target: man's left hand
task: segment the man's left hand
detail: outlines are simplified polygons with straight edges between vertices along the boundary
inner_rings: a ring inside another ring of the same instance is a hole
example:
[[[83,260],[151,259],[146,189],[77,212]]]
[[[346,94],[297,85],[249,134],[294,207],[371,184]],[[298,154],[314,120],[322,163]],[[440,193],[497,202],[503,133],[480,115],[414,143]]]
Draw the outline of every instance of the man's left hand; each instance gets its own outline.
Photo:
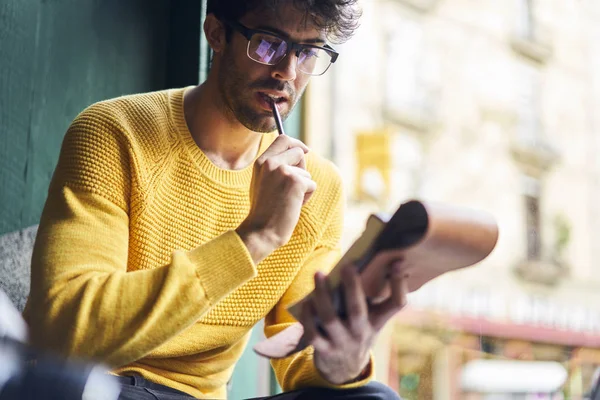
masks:
[[[314,346],[314,362],[317,369],[326,380],[337,385],[348,383],[361,377],[361,373],[368,365],[370,359],[369,353],[377,334],[381,330],[388,320],[406,305],[407,284],[400,261],[389,264],[390,272],[389,276],[391,291],[387,299],[375,305],[369,305],[358,273],[353,265],[345,267],[342,273],[342,283],[348,320],[342,321],[337,315],[331,297],[327,277],[321,273],[315,274],[315,295],[312,300],[303,304],[301,320],[304,330],[303,342]],[[318,331],[315,316],[319,319],[325,335]]]

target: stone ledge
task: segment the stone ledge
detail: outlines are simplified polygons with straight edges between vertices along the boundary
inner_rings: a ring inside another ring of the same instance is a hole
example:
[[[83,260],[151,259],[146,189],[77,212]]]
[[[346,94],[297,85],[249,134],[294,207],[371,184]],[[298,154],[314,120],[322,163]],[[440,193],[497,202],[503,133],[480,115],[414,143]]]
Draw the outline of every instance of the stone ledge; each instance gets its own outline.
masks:
[[[31,256],[37,232],[37,225],[19,231],[10,233],[0,236],[0,289],[6,292],[9,298],[19,311],[23,311],[30,288],[30,272]]]

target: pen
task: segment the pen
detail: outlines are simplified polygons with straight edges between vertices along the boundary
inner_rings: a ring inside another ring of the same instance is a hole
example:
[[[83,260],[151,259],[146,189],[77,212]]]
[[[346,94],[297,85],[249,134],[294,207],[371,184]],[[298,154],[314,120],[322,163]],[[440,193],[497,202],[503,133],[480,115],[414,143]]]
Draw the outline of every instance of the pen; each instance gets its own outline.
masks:
[[[272,102],[271,103],[272,109],[275,120],[279,134],[280,135],[285,135],[283,125],[280,114],[276,105],[274,101]]]

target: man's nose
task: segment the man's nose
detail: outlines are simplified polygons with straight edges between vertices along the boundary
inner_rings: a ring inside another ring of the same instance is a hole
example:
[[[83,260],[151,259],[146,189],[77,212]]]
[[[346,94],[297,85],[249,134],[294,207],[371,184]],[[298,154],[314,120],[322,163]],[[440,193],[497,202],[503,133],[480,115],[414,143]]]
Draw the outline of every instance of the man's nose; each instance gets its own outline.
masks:
[[[297,65],[297,57],[295,52],[290,52],[286,57],[273,67],[272,72],[272,76],[276,79],[286,81],[291,81],[295,80],[297,72],[296,73]]]

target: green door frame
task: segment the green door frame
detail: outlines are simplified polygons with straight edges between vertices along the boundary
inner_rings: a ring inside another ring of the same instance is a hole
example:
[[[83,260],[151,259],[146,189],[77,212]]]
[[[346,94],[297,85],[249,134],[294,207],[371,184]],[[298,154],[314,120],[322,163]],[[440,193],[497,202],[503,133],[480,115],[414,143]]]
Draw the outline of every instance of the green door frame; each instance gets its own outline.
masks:
[[[207,0],[202,0],[201,4],[200,31],[200,58],[199,62],[200,66],[199,73],[199,84],[205,81],[207,77],[210,66],[210,61],[212,56],[212,52],[204,34],[203,28],[206,16]]]

